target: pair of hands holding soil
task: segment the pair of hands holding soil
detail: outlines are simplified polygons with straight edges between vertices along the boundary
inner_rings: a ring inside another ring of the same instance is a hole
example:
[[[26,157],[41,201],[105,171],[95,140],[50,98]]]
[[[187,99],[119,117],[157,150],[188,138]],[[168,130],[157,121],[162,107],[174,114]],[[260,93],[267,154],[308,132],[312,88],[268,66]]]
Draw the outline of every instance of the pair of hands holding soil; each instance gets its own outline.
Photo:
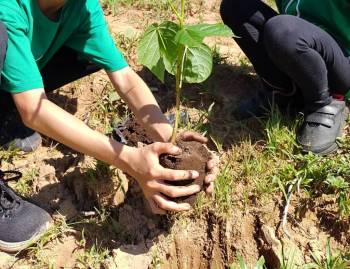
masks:
[[[198,171],[190,170],[176,170],[165,168],[160,164],[160,156],[166,154],[174,156],[181,154],[181,149],[171,143],[157,143],[159,142],[139,148],[133,148],[134,152],[132,155],[133,160],[129,164],[129,168],[126,172],[137,180],[150,206],[153,213],[158,214],[166,214],[167,211],[176,212],[186,211],[192,208],[189,202],[175,202],[174,200],[179,197],[184,197],[194,195],[202,190],[202,186],[194,181],[194,183],[186,186],[175,186],[177,182],[185,180],[196,180],[199,176]],[[204,181],[204,186],[206,193],[211,194],[214,188],[214,181],[217,175],[219,159],[216,155],[212,154],[211,158],[206,165],[206,173]],[[183,141],[195,141],[204,144],[209,140],[201,135],[193,132],[184,132],[178,137]]]

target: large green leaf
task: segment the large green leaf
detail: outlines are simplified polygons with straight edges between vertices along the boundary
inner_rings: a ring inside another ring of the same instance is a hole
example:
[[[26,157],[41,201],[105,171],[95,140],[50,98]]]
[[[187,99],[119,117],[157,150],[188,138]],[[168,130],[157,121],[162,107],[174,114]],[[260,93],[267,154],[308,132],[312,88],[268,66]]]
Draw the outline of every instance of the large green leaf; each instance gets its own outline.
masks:
[[[160,80],[164,81],[164,71],[162,74],[159,62],[161,58],[161,52],[159,43],[158,24],[152,24],[147,30],[141,39],[138,47],[137,54],[139,62],[150,69]]]
[[[203,24],[190,25],[186,26],[177,33],[176,37],[176,41],[181,44],[190,47],[199,46],[203,41],[205,37],[218,36],[233,37],[234,35],[230,28],[222,23],[212,24],[207,24],[203,23]]]
[[[178,45],[175,40],[175,37],[179,29],[178,25],[170,21],[166,21],[161,24],[152,24],[147,30],[141,39],[137,51],[139,62],[148,68],[162,81],[164,81],[164,77],[165,69],[166,68],[168,72],[173,73],[173,68],[176,64],[176,60],[178,49]]]
[[[186,55],[184,69],[184,81],[188,83],[200,83],[206,80],[210,75],[212,71],[213,62],[212,55],[210,48],[206,44],[202,44],[196,47],[186,47]]]
[[[159,26],[160,30],[160,34],[163,46],[162,47],[162,51],[163,61],[166,69],[170,74],[175,75],[176,71],[176,65],[178,53],[179,53],[180,45],[181,44],[177,43],[175,38],[180,28],[177,24],[173,22],[168,21],[163,23]]]

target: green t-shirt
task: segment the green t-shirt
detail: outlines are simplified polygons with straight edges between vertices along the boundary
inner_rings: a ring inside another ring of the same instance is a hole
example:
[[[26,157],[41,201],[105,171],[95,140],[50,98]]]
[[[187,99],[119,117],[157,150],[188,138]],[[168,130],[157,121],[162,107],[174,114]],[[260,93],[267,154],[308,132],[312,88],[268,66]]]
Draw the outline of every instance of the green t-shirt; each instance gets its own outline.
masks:
[[[298,16],[311,22],[323,29],[333,36],[337,41],[346,51],[348,56],[350,55],[350,0],[276,0],[277,5],[281,13]]]
[[[12,93],[17,93],[38,88],[44,88],[43,82],[40,71],[63,45],[71,48],[79,52],[80,57],[95,63],[99,65],[106,70],[112,72],[125,68],[127,64],[119,50],[116,47],[108,29],[103,13],[102,9],[99,4],[98,0],[68,0],[60,12],[56,21],[52,21],[43,14],[38,5],[36,0],[0,0],[0,20],[5,24],[8,34],[8,47],[4,64],[2,75],[1,89]]]

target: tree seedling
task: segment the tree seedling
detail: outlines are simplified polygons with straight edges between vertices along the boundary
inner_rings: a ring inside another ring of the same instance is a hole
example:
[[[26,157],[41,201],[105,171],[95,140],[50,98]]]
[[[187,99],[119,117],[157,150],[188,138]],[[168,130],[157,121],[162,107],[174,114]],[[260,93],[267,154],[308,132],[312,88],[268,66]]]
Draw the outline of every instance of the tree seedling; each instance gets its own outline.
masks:
[[[200,83],[206,80],[212,72],[213,58],[211,49],[203,42],[205,37],[216,36],[220,36],[233,37],[232,31],[222,23],[212,24],[201,23],[192,25],[185,24],[185,0],[168,0],[168,3],[177,19],[177,23],[170,21],[165,21],[159,24],[157,23],[150,25],[141,39],[138,48],[138,58],[141,64],[145,66],[159,79],[164,82],[165,71],[175,76],[176,80],[176,110],[174,127],[171,142],[175,143],[178,129],[180,114],[180,101],[183,82],[190,83]]]

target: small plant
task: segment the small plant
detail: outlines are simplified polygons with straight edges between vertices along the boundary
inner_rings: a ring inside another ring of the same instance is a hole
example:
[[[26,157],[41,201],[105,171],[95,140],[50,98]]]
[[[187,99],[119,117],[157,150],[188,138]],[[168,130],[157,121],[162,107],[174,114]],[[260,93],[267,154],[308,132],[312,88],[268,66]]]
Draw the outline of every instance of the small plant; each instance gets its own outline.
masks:
[[[168,0],[168,4],[177,19],[177,23],[170,21],[165,21],[159,24],[157,23],[152,24],[146,31],[140,42],[138,49],[138,57],[140,62],[148,68],[159,79],[164,82],[165,71],[175,76],[176,80],[176,113],[173,133],[171,141],[175,142],[179,123],[181,90],[184,82],[191,83],[200,83],[206,80],[212,72],[213,58],[211,49],[203,43],[204,37],[215,36],[233,36],[232,32],[228,27],[221,23],[215,24],[207,24],[203,23],[194,25],[185,25],[185,0],[178,1]],[[176,8],[177,4],[179,4],[179,8]]]
[[[344,257],[346,256],[340,253],[332,253],[332,251],[330,245],[330,240],[328,240],[326,248],[326,253],[325,258],[321,258],[320,255],[318,255],[313,253],[312,255],[313,263],[308,264],[305,268],[312,269],[345,269],[350,267],[350,262],[349,257]]]
[[[238,263],[233,264],[229,266],[229,269],[262,269],[266,268],[265,265],[265,260],[263,256],[260,257],[255,266],[251,267],[249,267],[243,259],[241,255],[238,255],[237,260],[238,258]]]

